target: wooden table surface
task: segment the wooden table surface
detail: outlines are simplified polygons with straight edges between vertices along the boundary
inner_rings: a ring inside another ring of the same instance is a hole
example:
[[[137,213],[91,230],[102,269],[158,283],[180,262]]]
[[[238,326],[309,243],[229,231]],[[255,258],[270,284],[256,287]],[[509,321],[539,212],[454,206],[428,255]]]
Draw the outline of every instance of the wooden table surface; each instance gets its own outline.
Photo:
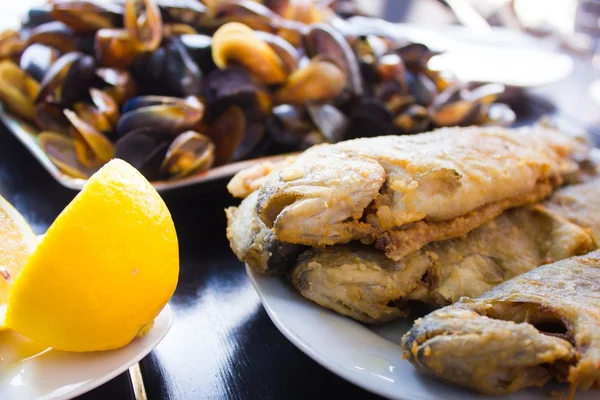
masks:
[[[269,399],[370,398],[376,397],[346,382],[315,363],[286,340],[270,321],[241,264],[230,250],[225,235],[225,207],[237,203],[225,191],[226,180],[177,190],[163,196],[173,216],[180,242],[181,265],[180,282],[171,303],[175,316],[173,327],[161,344],[140,363],[148,399]],[[58,214],[76,193],[61,186],[52,179],[30,154],[4,127],[0,125],[0,193],[21,211],[37,233],[43,233]],[[531,123],[543,115],[548,115],[576,129],[584,129],[598,136],[599,107],[588,94],[587,89],[593,79],[600,77],[588,58],[576,59],[576,69],[571,77],[562,82],[526,92],[510,103],[517,110],[519,124]],[[128,375],[124,374],[79,398],[88,400],[105,399],[135,399]],[[430,18],[396,1],[379,3],[379,11],[396,21],[409,15],[411,20],[422,18],[430,22]],[[436,3],[428,1],[417,6],[418,10],[428,10],[440,20],[453,21]],[[2,7],[9,8],[3,0]]]

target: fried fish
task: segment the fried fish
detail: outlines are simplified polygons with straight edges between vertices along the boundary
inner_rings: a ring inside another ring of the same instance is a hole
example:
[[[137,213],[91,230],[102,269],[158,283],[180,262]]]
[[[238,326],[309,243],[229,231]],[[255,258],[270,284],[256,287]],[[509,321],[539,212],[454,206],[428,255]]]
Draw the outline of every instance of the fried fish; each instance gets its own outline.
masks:
[[[584,256],[575,257],[540,267],[504,283],[475,299],[464,298],[453,305],[436,311],[416,321],[412,329],[403,337],[401,345],[405,357],[420,371],[451,383],[471,388],[485,394],[502,394],[534,386],[541,386],[551,379],[570,383],[572,396],[576,388],[600,387],[600,251],[595,251]]]
[[[538,205],[505,211],[500,216],[470,232],[466,237],[431,243],[398,261],[391,260],[371,246],[351,244],[309,249],[299,256],[297,265],[291,273],[291,280],[296,289],[304,296],[322,306],[365,323],[379,323],[409,315],[407,304],[411,300],[442,306],[456,302],[462,296],[475,297],[503,282],[546,263],[584,253],[593,249],[593,241],[583,228]]]
[[[447,128],[412,136],[391,136],[352,140],[331,145],[318,145],[306,151],[277,173],[272,173],[259,190],[256,210],[260,219],[283,242],[319,247],[360,240],[366,243],[374,243],[390,258],[398,260],[428,243],[460,236],[500,215],[505,209],[536,202],[546,197],[579,167],[574,157],[588,151],[587,146],[578,140],[551,129],[538,126],[513,130],[494,127]]]

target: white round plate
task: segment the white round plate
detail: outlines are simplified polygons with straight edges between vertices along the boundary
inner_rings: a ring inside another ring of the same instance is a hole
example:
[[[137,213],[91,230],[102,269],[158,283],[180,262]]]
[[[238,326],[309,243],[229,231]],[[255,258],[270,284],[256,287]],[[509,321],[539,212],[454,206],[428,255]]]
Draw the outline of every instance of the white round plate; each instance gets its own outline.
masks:
[[[314,360],[334,373],[364,389],[391,399],[414,400],[482,400],[482,395],[444,383],[417,373],[410,363],[403,359],[399,345],[401,337],[412,325],[412,320],[401,320],[375,327],[367,326],[327,310],[304,298],[299,294],[284,280],[260,275],[246,267],[248,273],[268,314],[278,329],[297,347]],[[527,390],[507,396],[486,396],[491,400],[549,400],[552,392],[562,392],[565,396],[569,387],[559,384],[548,384],[544,388]],[[600,392],[592,390],[587,392],[577,392],[576,400],[590,400],[599,398]]]
[[[82,353],[73,353],[51,350],[38,354],[41,348],[12,332],[0,332],[0,400],[50,400],[69,399],[85,393],[103,384],[124,372],[139,361],[154,349],[170,329],[173,319],[173,314],[168,304],[156,319],[153,327],[144,337],[136,339],[126,346],[120,349],[102,352]],[[21,359],[11,363],[11,358]],[[26,356],[33,356],[23,360]]]

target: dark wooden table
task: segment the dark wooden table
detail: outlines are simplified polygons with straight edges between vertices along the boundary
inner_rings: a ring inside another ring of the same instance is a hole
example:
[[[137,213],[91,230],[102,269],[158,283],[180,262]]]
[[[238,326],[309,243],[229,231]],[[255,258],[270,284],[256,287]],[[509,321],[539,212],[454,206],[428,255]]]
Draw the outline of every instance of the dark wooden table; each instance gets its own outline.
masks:
[[[261,399],[372,398],[376,397],[346,382],[315,363],[286,340],[270,321],[241,264],[230,250],[225,235],[224,207],[237,203],[225,191],[226,180],[180,189],[163,196],[173,216],[180,241],[181,269],[178,288],[171,302],[175,315],[175,321],[170,332],[159,346],[140,363],[148,399],[202,399],[206,398]],[[43,233],[58,214],[76,193],[57,184],[35,160],[4,127],[0,125],[0,193],[21,211],[37,233]],[[576,70],[572,77],[560,83],[528,92],[511,103],[519,115],[519,124],[531,123],[545,113],[578,129],[598,134],[600,107],[588,95],[587,89],[592,80],[600,78],[588,58],[576,59]],[[80,398],[85,400],[106,399],[135,399],[128,375],[124,374]],[[405,11],[397,8],[385,11],[398,21]]]

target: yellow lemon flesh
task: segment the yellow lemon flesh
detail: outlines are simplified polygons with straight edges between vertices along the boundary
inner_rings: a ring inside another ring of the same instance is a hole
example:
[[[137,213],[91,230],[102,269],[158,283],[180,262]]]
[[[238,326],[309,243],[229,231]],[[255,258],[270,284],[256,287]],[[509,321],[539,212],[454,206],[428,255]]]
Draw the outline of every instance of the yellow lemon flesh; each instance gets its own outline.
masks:
[[[131,341],[153,321],[171,297],[177,284],[179,268],[177,236],[169,211],[157,192],[139,172],[124,161],[112,160],[91,177],[83,189],[55,220],[29,259],[10,294],[5,325],[30,339],[58,350],[81,352],[107,350],[122,347]]]
[[[34,233],[23,217],[5,199],[0,196],[0,330],[5,329],[4,323],[7,303],[11,289],[15,280],[19,275],[29,256],[33,251],[37,243],[37,239]]]

